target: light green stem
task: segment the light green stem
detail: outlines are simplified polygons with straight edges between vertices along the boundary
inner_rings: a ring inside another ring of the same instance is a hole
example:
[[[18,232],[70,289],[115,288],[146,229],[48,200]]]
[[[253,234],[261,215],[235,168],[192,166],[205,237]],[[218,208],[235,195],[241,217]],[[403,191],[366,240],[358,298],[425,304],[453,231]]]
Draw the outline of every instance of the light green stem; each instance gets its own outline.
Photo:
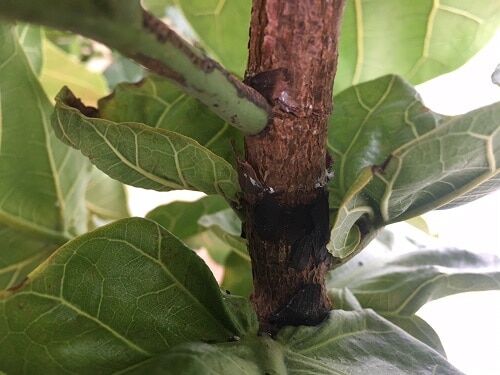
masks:
[[[197,98],[223,119],[247,134],[255,134],[264,129],[268,121],[270,108],[264,98],[254,90],[244,84],[224,69],[216,62],[205,56],[203,52],[186,42],[161,21],[142,9],[138,1],[106,0],[46,0],[42,1],[22,0],[1,0],[0,5],[0,16],[10,19],[39,24],[72,31],[103,43],[140,63],[152,71],[173,81],[188,94]]]

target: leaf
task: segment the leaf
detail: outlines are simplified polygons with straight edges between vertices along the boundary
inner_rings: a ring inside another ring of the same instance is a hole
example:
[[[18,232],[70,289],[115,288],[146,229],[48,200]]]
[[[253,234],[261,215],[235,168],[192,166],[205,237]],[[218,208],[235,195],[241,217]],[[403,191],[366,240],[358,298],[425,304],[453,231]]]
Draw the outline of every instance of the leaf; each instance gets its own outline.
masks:
[[[45,61],[41,75],[40,80],[49,98],[53,99],[64,85],[68,86],[84,101],[94,105],[107,91],[105,82],[101,75],[90,71],[74,57],[66,53],[45,39],[43,46]]]
[[[226,209],[215,213],[202,216],[199,220],[198,223],[206,228],[224,244],[229,247],[231,252],[226,257],[224,263],[224,275],[221,287],[230,292],[245,297],[249,297],[253,289],[253,281],[251,263],[251,259],[247,247],[247,241],[241,237],[242,224],[235,212],[230,209]],[[209,248],[211,255],[214,251]]]
[[[236,202],[239,189],[236,171],[224,160],[189,138],[173,132],[161,129],[155,129],[139,123],[116,123],[106,120],[86,116],[78,109],[71,106],[72,104],[91,115],[96,111],[83,106],[68,89],[64,88],[56,99],[56,108],[53,118],[53,126],[59,138],[69,145],[78,149],[86,156],[90,158],[91,162],[111,177],[132,186],[161,191],[180,189],[200,190],[206,193],[223,195],[227,200]]]
[[[177,6],[181,8],[184,14],[197,33],[198,37],[205,47],[230,71],[242,77],[246,67],[248,52],[248,32],[250,24],[251,5],[251,1],[233,0],[174,0]]]
[[[401,255],[375,256],[364,252],[337,269],[330,272],[328,285],[339,299],[338,291],[347,288],[363,308],[370,308],[399,326],[414,336],[442,353],[444,351],[437,335],[427,323],[414,314],[427,302],[450,295],[463,292],[500,289],[500,258],[488,255],[479,255],[464,250],[447,249],[443,250],[421,250]]]
[[[14,27],[0,24],[0,105],[0,244],[0,289],[9,288],[17,283],[54,249],[72,237],[86,230],[86,213],[84,203],[84,189],[88,176],[88,162],[77,153],[58,141],[53,133],[49,123],[49,117],[52,107],[38,82],[32,67],[19,41]],[[27,32],[24,40],[27,44],[31,30],[21,29]],[[33,43],[30,48],[36,48]]]
[[[39,75],[41,73],[44,62],[44,58],[42,48],[43,33],[40,27],[38,27],[26,24],[21,24],[16,27],[17,32],[18,36],[18,41],[22,48],[32,70],[35,75]]]
[[[445,120],[435,129],[400,147],[391,153],[391,158],[384,169],[376,172],[373,183],[367,188],[367,192],[380,204],[381,215],[386,223],[404,220],[436,208],[451,208],[475,200],[497,189],[500,185],[500,168],[500,102],[460,116]]]
[[[367,0],[357,0],[346,2],[339,51],[339,65],[335,81],[335,88],[337,93],[348,87],[387,74],[397,74],[404,77],[415,85],[458,68],[471,58],[495,34],[500,18],[500,7],[497,1],[491,0],[465,1],[456,0],[424,1],[403,0],[398,2],[387,0],[374,2]]]
[[[0,370],[10,373],[37,373],[41,367],[47,373],[73,372],[84,373],[111,373],[140,362],[162,351],[181,343],[203,340],[225,341],[231,336],[240,334],[237,322],[225,304],[216,282],[207,266],[198,256],[160,226],[149,220],[134,218],[119,221],[77,238],[61,248],[46,262],[32,273],[22,287],[0,295],[0,331],[5,333],[0,340]]]
[[[245,374],[249,375],[272,374],[282,375],[287,374],[281,359],[282,354],[280,346],[269,337],[251,337],[239,343],[232,343],[217,345],[212,345],[201,343],[192,343],[178,346],[165,354],[158,356],[139,365],[132,367],[123,374],[158,374],[175,375],[180,374],[184,375],[213,374],[222,375]]]
[[[124,186],[119,182],[108,177],[102,172],[96,168],[93,168],[90,180],[87,186],[86,195],[86,207],[91,214],[95,215],[104,220],[116,220],[131,216],[130,215],[127,204],[127,194]]]
[[[440,354],[408,335],[403,331],[370,310],[359,311],[333,311],[326,321],[315,327],[286,327],[278,333],[276,341],[264,336],[258,337],[247,337],[240,342],[213,345],[194,343],[177,347],[124,373],[129,374],[193,374],[209,373],[227,375],[239,373],[254,374],[317,374],[360,375],[364,374],[411,375],[426,375],[430,374],[449,375],[457,375],[462,373],[448,363]]]
[[[432,209],[452,207],[480,197],[499,187],[497,160],[500,154],[498,138],[500,104],[494,104],[460,116],[446,118],[427,109],[413,88],[398,76],[387,76],[351,88],[336,97],[336,110],[330,121],[327,145],[334,160],[335,177],[329,185],[331,214],[335,232],[328,247],[335,255],[345,259],[363,248],[374,236],[377,230],[387,224],[412,218]],[[335,126],[346,123],[350,126]]]
[[[243,254],[247,256],[242,256],[242,254],[236,251],[232,251],[225,260],[223,281],[222,282],[221,287],[230,292],[230,293],[249,298],[253,290],[253,282],[251,264],[248,254]]]
[[[366,0],[353,0],[346,3],[340,36],[338,69],[335,80],[335,92],[340,92],[350,86],[388,74],[399,74],[415,84],[420,83],[442,74],[455,70],[469,60],[496,32],[500,18],[500,7],[496,0],[480,0],[472,1],[450,0],[437,1],[429,0],[422,1],[406,0],[397,1],[387,0],[372,1]],[[210,51],[230,70],[240,75],[244,72],[247,60],[248,31],[250,23],[251,0],[176,0],[176,4],[181,8],[200,38],[200,42]]]
[[[24,232],[19,231],[6,225],[0,224],[0,291],[6,289],[11,288],[20,283],[30,271],[31,271],[45,259],[49,256],[52,251],[57,247],[51,240],[41,239]]]
[[[138,122],[157,128],[173,131],[193,139],[216,154],[229,161],[235,166],[235,150],[242,152],[243,148],[243,137],[240,132],[209,111],[207,107],[195,99],[188,96],[164,79],[156,76],[150,76],[135,84],[122,84],[117,86],[113,94],[99,101],[99,111],[102,118],[117,122]]]
[[[170,232],[182,240],[186,240],[202,232],[206,231],[206,228],[198,224],[198,220],[204,215],[213,213],[228,208],[227,204],[221,197],[213,195],[204,197],[194,202],[185,202],[179,201],[160,206],[147,214],[146,217],[158,223]]]
[[[357,181],[353,184],[341,203],[336,213],[331,231],[330,242],[326,245],[332,255],[338,258],[345,258],[357,248],[361,242],[364,235],[359,227],[354,224],[364,215],[374,217],[374,211],[360,193],[368,184],[372,180],[373,174],[371,167],[367,167],[361,173]]]
[[[267,124],[271,109],[266,100],[254,90],[237,79],[218,64],[207,57],[204,52],[183,39],[160,20],[143,10],[139,1],[97,0],[64,2],[60,0],[46,0],[43,4],[34,3],[30,0],[3,0],[0,4],[0,16],[8,19],[36,23],[55,28],[72,31],[100,42],[143,65],[147,68],[172,81],[186,93],[199,99],[224,120],[247,134],[258,134]]]

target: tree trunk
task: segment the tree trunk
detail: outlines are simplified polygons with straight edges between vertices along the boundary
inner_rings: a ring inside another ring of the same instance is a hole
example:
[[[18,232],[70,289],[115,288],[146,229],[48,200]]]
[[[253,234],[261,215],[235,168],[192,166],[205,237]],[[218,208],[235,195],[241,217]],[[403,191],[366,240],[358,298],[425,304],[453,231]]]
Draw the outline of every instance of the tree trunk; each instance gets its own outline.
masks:
[[[324,319],[331,307],[324,284],[326,272],[333,260],[325,246],[329,239],[328,191],[325,187],[329,177],[326,143],[327,120],[332,108],[332,87],[336,69],[339,26],[345,0],[253,0],[248,63],[245,82],[261,93],[272,106],[272,117],[266,129],[257,135],[245,137],[246,160],[239,163],[239,177],[244,192],[242,202],[246,215],[244,230],[249,244],[254,284],[252,300],[261,324],[261,330],[273,333],[283,325],[316,325]]]

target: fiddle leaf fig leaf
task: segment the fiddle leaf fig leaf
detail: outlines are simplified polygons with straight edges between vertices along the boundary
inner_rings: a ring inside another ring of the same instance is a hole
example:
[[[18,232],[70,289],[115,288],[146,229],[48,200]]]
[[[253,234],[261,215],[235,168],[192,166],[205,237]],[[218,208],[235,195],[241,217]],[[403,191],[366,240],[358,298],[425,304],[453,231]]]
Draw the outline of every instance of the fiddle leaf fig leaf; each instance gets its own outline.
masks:
[[[176,133],[162,129],[155,129],[139,123],[116,123],[98,118],[86,116],[82,111],[91,116],[97,115],[97,111],[81,104],[68,89],[64,88],[56,99],[56,108],[53,118],[53,126],[59,138],[69,145],[80,150],[96,166],[111,177],[132,186],[163,191],[178,189],[187,189],[203,191],[208,194],[220,194],[230,201],[236,202],[239,189],[236,172],[228,162],[208,150],[192,139]]]
[[[50,115],[52,108],[33,72],[12,27],[0,25],[0,39],[2,43],[0,54],[0,107],[2,124],[1,128],[0,169],[0,222],[50,238],[64,242],[74,235],[85,231],[86,225],[83,201],[84,186],[88,175],[87,161],[76,152],[59,142],[50,126]],[[21,100],[23,104],[22,112],[17,105]],[[18,132],[21,123],[24,131]]]
[[[240,76],[243,76],[247,62],[248,50],[247,46],[248,42],[248,32],[250,24],[251,5],[251,1],[245,0],[174,0],[174,2],[182,11],[186,18],[197,33],[198,41],[219,61],[230,71]]]
[[[443,250],[421,250],[403,254],[393,254],[382,256],[378,253],[376,257],[368,253],[363,252],[329,274],[328,286],[335,300],[348,300],[350,292],[362,308],[371,308],[418,339],[444,354],[444,350],[437,335],[429,325],[415,314],[427,302],[457,293],[500,289],[500,258],[494,256],[476,254],[463,250],[445,249]],[[339,291],[349,289],[349,293],[342,295]],[[340,305],[345,306],[347,302]]]
[[[327,146],[335,161],[334,167],[335,177],[330,184],[330,207],[333,220],[332,240],[327,246],[336,257],[345,258],[360,250],[373,238],[377,230],[387,224],[412,218],[432,209],[453,207],[481,197],[500,187],[498,163],[500,156],[500,102],[456,117],[447,117],[434,113],[424,106],[415,90],[398,76],[387,76],[349,88],[336,97],[336,110],[330,122]],[[348,127],[334,126],[338,123],[350,123]]]
[[[339,49],[339,62],[335,82],[335,91],[339,92],[350,86],[388,74],[399,74],[415,85],[456,69],[466,62],[485,45],[496,32],[500,18],[500,6],[498,2],[489,0],[469,1],[452,0],[434,1],[423,1],[403,0],[395,2],[390,0],[377,1],[358,0],[346,2]]]
[[[41,56],[34,52],[37,48],[36,41],[40,42],[40,29],[24,26],[16,27],[0,23],[0,111],[0,289],[11,288],[56,248],[74,236],[85,231],[87,223],[84,201],[84,190],[88,177],[88,163],[82,156],[57,140],[50,125],[50,115],[52,107],[37,79],[34,70]],[[31,50],[31,62],[28,58],[24,48]]]
[[[81,236],[60,248],[50,259],[35,270],[22,285],[13,290],[0,294],[0,332],[5,333],[0,341],[0,370],[10,373],[35,372],[42,368],[48,373],[68,372],[89,373],[115,372],[145,360],[178,344],[203,340],[223,342],[235,335],[242,335],[239,321],[227,306],[216,282],[206,264],[180,241],[156,223],[145,219],[134,218],[119,221]],[[24,362],[12,353],[23,353]]]
[[[46,259],[57,246],[51,239],[45,239],[30,235],[28,232],[23,232],[3,224],[0,224],[0,241],[1,245],[0,252],[0,291],[14,287],[22,281],[28,273],[32,271],[37,266],[45,259]]]
[[[179,201],[160,206],[148,213],[146,217],[158,223],[170,232],[182,240],[186,240],[202,232],[206,231],[205,227],[198,224],[198,220],[204,215],[223,210],[228,208],[227,202],[220,196],[213,195],[204,197],[194,202],[185,202]]]
[[[102,118],[116,122],[136,122],[149,125],[155,128],[169,130],[186,136],[195,140],[203,146],[235,165],[235,149],[242,152],[243,138],[242,133],[222,120],[214,114],[204,105],[197,100],[185,94],[168,81],[157,76],[150,76],[135,84],[121,84],[117,86],[113,94],[99,101],[99,113]]]
[[[86,191],[86,206],[90,214],[95,215],[104,220],[115,220],[125,218],[130,216],[127,204],[127,194],[124,185],[117,181],[109,178],[106,174],[94,167]]]
[[[18,41],[21,46],[34,74],[38,76],[41,72],[44,64],[44,54],[42,50],[43,32],[41,28],[39,27],[27,24],[21,24],[16,27],[18,36]]]
[[[438,353],[370,310],[350,311],[332,311],[327,320],[315,327],[286,327],[277,334],[276,341],[264,336],[258,337],[247,337],[239,342],[211,345],[200,343],[193,343],[179,346],[136,367],[130,369],[126,374],[141,374],[145,373],[158,374],[190,374],[211,373],[225,375],[241,373],[244,368],[246,374],[311,374],[328,375],[335,374],[344,375],[351,374],[358,375],[376,372],[391,375],[426,375],[430,374],[449,375],[460,375],[461,372],[448,363],[445,358]]]
[[[460,116],[456,116],[441,122],[437,128],[394,150],[385,168],[376,171],[374,181],[366,190],[379,204],[382,217],[386,222],[401,221],[421,214],[432,209],[454,207],[477,199],[497,189],[500,185],[500,102]]]
[[[336,257],[343,258],[352,253],[357,248],[361,241],[363,236],[359,227],[355,224],[363,215],[374,216],[373,210],[360,193],[372,179],[373,173],[370,167],[366,167],[361,173],[357,181],[353,184],[341,203],[336,213],[331,231],[331,236],[330,241],[327,245],[328,250]]]

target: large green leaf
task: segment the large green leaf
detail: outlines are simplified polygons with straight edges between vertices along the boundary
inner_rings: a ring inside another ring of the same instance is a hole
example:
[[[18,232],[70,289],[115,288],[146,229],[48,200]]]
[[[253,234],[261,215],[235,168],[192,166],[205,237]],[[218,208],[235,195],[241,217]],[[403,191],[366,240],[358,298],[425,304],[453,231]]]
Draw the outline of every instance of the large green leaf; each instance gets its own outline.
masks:
[[[346,3],[340,36],[339,63],[335,81],[335,91],[339,92],[350,86],[388,74],[399,74],[413,83],[417,84],[460,67],[476,53],[494,34],[500,22],[500,4],[495,0],[380,0],[376,1],[364,0],[353,0]],[[244,72],[246,65],[248,34],[250,19],[251,0],[164,0],[164,4],[174,2],[183,12],[197,33],[201,43],[207,48],[228,68],[240,75]],[[160,0],[156,0],[154,5],[158,8]]]
[[[424,106],[415,90],[398,76],[387,76],[352,87],[337,96],[335,113],[330,121],[328,137],[328,148],[335,161],[334,167],[335,177],[329,185],[333,228],[331,241],[327,247],[337,257],[346,258],[362,248],[371,240],[378,229],[389,223],[405,220],[436,208],[445,208],[461,204],[480,197],[500,186],[497,160],[500,156],[500,102],[460,116],[446,117],[434,113]],[[336,126],[347,122],[350,126]]]
[[[394,150],[391,154],[390,159],[383,169],[376,170],[373,182],[367,189],[368,194],[378,202],[382,217],[387,222],[401,221],[421,214],[435,208],[447,208],[466,203],[479,198],[497,189],[500,185],[500,102],[469,113],[442,121],[437,128]]]
[[[121,220],[75,239],[61,248],[47,261],[33,272],[22,286],[13,291],[0,293],[0,370],[9,373],[53,373],[75,372],[82,374],[111,373],[137,363],[180,343],[205,340],[223,342],[246,331],[226,305],[216,282],[207,266],[197,255],[159,225],[149,220],[136,218]]]
[[[56,99],[56,108],[53,118],[53,126],[59,138],[69,145],[78,149],[85,155],[100,169],[111,177],[127,184],[143,188],[164,191],[179,189],[199,190],[209,194],[220,194],[230,201],[236,202],[239,189],[236,172],[229,163],[188,137],[162,129],[155,129],[139,123],[117,123],[84,115],[81,110],[94,117],[96,111],[83,106],[68,89],[64,88]]]
[[[89,170],[88,163],[82,156],[57,140],[50,125],[50,115],[52,108],[39,83],[33,70],[35,62],[29,62],[21,45],[14,27],[0,24],[0,105],[0,278],[0,289],[11,287],[22,279],[32,268],[55,248],[73,236],[86,230],[86,213],[84,203],[85,187]],[[31,43],[29,48],[36,48],[35,44]]]
[[[134,84],[122,84],[117,87],[112,95],[99,101],[99,111],[102,118],[117,122],[138,122],[157,128],[173,131],[191,138],[223,158],[230,161],[234,164],[234,158],[236,150],[242,150],[243,136],[239,131],[215,115],[204,105],[197,100],[185,94],[168,81],[157,76],[151,76],[138,83]]]
[[[384,255],[364,252],[329,274],[329,286],[333,295],[334,304],[340,303],[340,308],[345,308],[344,304],[349,300],[349,293],[364,308],[372,308],[379,314],[390,320],[423,342],[443,353],[444,351],[437,335],[428,324],[414,314],[425,304],[432,300],[463,292],[500,289],[500,258],[488,255],[479,255],[463,250],[448,249],[444,250],[422,250],[400,255],[391,253]]]
[[[267,337],[248,337],[238,343],[232,343],[213,345],[198,343],[183,345],[124,372],[128,374],[199,374],[210,373],[224,375],[243,373],[254,375],[263,374],[283,375],[288,374],[363,375],[367,374],[410,375],[457,375],[461,373],[446,361],[444,357],[369,310],[359,311],[333,311],[327,321],[315,327],[287,327],[278,333],[276,342]]]
[[[339,92],[348,87],[387,74],[399,74],[415,84],[420,83],[458,68],[471,58],[495,33],[500,21],[500,4],[495,0],[384,0],[380,1],[360,0],[346,1],[339,51],[339,64],[335,82],[335,90]]]

